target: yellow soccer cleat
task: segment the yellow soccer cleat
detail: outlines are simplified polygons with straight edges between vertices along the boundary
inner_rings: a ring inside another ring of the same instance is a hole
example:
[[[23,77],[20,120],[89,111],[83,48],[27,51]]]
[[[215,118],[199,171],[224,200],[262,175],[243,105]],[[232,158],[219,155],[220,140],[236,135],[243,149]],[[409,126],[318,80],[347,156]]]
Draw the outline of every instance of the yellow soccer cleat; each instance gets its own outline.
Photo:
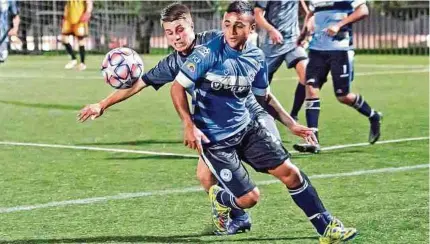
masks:
[[[212,219],[214,226],[215,224],[216,229],[214,233],[219,235],[226,234],[227,234],[227,228],[229,220],[229,214],[231,209],[228,207],[221,204],[217,201],[216,197],[219,192],[223,190],[222,188],[216,185],[213,185],[209,190],[209,191],[208,195],[211,202],[212,212]]]
[[[344,242],[352,239],[356,236],[358,232],[355,228],[344,228],[343,225],[338,219],[334,218],[329,224],[326,228],[325,232],[324,233],[319,239],[319,243],[322,244],[335,244]]]

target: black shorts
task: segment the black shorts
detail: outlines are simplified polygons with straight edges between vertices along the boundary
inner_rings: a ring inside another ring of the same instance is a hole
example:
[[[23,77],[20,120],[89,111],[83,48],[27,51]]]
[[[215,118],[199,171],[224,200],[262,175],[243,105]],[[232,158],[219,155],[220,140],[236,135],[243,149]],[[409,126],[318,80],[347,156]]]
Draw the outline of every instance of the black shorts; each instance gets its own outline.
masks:
[[[327,76],[330,71],[333,81],[333,85],[334,91],[336,96],[343,96],[347,95],[350,91],[350,84],[353,79],[353,63],[354,51],[324,51],[310,50],[309,55],[309,62],[306,69],[306,78],[307,84],[312,86],[316,88],[321,88],[327,80]]]
[[[236,197],[241,197],[255,188],[255,183],[251,180],[248,172],[241,162],[244,161],[257,171],[266,173],[271,169],[275,168],[283,163],[283,162],[291,156],[283,146],[280,140],[275,137],[270,131],[263,127],[256,121],[252,121],[246,128],[230,138],[215,143],[203,145],[204,148],[202,157],[209,168],[222,186]]]

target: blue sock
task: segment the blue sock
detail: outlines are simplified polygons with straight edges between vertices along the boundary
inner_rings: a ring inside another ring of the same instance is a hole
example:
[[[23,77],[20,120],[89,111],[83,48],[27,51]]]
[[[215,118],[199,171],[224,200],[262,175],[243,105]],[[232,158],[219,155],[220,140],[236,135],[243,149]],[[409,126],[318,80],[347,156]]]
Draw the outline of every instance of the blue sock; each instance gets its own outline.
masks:
[[[216,200],[221,204],[232,209],[240,210],[244,210],[238,206],[233,195],[224,190],[223,190],[217,193]]]
[[[304,212],[319,234],[323,235],[327,226],[332,218],[331,216],[325,208],[317,193],[315,188],[311,184],[307,176],[302,172],[301,173],[303,180],[302,185],[294,189],[288,189],[291,196],[294,201]]]
[[[370,106],[364,99],[360,94],[357,94],[354,102],[352,105],[358,112],[367,117],[370,119],[379,119],[379,116]]]
[[[294,100],[292,109],[290,115],[293,117],[297,117],[300,110],[305,100],[305,86],[298,82],[295,92]]]
[[[319,140],[318,135],[318,123],[320,111],[320,102],[319,98],[313,98],[311,99],[306,99],[305,107],[306,109],[306,114],[307,126],[316,130],[315,134],[318,140]]]
[[[243,209],[239,208],[235,208],[231,207],[230,216],[233,219],[245,219],[247,218],[247,214],[246,213]],[[222,204],[226,206],[228,206],[223,202],[228,202],[220,197],[219,199],[218,195],[221,195],[221,193],[226,192],[226,194],[230,195],[229,198],[231,195],[232,194],[228,194],[226,191],[222,191],[217,195],[217,201]],[[220,183],[216,184],[222,188],[223,187]],[[223,198],[225,198],[228,196],[224,195],[223,194]]]

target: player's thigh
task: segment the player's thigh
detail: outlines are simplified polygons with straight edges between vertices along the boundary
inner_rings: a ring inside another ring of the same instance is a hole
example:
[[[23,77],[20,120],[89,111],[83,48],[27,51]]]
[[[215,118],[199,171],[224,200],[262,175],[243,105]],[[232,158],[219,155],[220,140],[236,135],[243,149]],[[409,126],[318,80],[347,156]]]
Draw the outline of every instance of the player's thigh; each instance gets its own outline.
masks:
[[[223,188],[230,192],[237,198],[241,197],[252,191],[255,187],[255,183],[251,179],[248,172],[245,168],[241,162],[236,150],[235,146],[224,147],[216,144],[211,146],[204,148],[202,155],[205,163]]]
[[[284,55],[285,54],[271,57],[266,57],[266,62],[268,67],[269,81],[270,82],[271,82],[275,73],[281,65],[284,59]]]
[[[330,68],[333,81],[333,85],[334,91],[336,96],[340,97],[345,96],[350,92],[350,85],[353,77],[353,53],[346,51],[333,51],[330,55]]]
[[[267,173],[270,169],[274,169],[283,163],[287,159],[291,156],[290,155],[287,150],[283,147],[282,142],[271,133],[268,129],[257,122],[252,120],[252,127],[248,131],[242,141],[241,146],[239,149],[239,154],[241,158],[257,171],[260,172]]]
[[[285,58],[286,66],[287,64],[288,69],[293,68],[295,68],[297,64],[301,61],[309,59],[308,58],[308,56],[304,48],[300,46],[297,46],[292,50],[287,53],[286,54],[284,58]]]
[[[88,36],[88,23],[84,23],[80,22],[78,23],[73,25],[73,34],[77,37],[81,39],[82,39]]]
[[[327,58],[328,58],[328,53],[323,51],[310,50],[309,55],[309,61],[306,68],[306,85],[313,86],[311,87],[320,89],[325,82],[327,81],[327,77],[330,70],[330,64]]]

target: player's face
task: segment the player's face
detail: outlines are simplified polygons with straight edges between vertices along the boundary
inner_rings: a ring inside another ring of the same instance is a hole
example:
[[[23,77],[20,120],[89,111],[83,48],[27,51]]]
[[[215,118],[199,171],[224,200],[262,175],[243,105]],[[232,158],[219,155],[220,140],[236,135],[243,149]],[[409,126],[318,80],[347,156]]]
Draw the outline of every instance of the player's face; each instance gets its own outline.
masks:
[[[226,41],[230,47],[238,50],[242,50],[246,41],[247,41],[248,37],[255,29],[255,23],[253,23],[253,16],[246,14],[229,13],[225,13],[222,26]]]
[[[176,51],[181,52],[186,52],[191,46],[195,38],[195,35],[193,27],[192,21],[188,19],[181,19],[170,22],[163,22],[163,26],[166,38],[167,38],[169,45],[173,47]]]

